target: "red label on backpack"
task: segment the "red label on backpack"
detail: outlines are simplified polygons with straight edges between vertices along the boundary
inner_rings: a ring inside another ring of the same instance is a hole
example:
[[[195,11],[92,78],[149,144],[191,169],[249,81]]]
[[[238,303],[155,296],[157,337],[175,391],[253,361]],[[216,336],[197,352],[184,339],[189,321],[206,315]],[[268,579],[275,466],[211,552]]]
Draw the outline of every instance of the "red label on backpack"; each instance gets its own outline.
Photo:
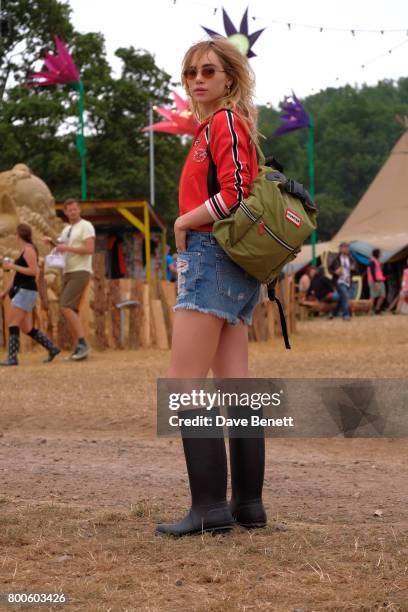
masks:
[[[299,215],[290,209],[289,208],[286,210],[285,217],[286,219],[297,227],[299,228],[301,225],[303,220],[302,219]]]
[[[265,232],[265,224],[262,222],[260,222],[258,226],[258,233],[259,235],[263,235]]]

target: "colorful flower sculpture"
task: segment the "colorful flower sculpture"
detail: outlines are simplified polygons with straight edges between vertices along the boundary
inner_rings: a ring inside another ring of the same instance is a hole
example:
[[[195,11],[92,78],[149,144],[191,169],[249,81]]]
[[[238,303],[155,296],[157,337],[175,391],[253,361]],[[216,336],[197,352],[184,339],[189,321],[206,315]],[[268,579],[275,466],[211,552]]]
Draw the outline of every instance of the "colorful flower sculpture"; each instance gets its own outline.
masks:
[[[261,34],[264,30],[264,28],[249,35],[248,28],[248,10],[247,8],[242,18],[239,31],[234,26],[225,9],[223,9],[223,16],[224,26],[227,37],[227,39],[239,49],[243,55],[245,55],[249,58],[257,56],[252,50],[252,47]],[[222,36],[222,35],[206,27],[202,26],[208,35],[213,38]]]
[[[57,35],[55,41],[57,52],[56,56],[48,53],[44,57],[44,65],[46,69],[32,74],[30,81],[32,85],[47,86],[63,84],[67,84],[79,92],[79,107],[80,131],[76,138],[76,145],[80,156],[81,164],[81,200],[87,200],[87,184],[85,158],[86,158],[86,149],[84,133],[84,87],[76,66],[67,48]]]
[[[176,134],[186,134],[195,135],[198,125],[198,123],[191,111],[189,110],[187,102],[180,97],[176,92],[172,92],[176,107],[176,109],[171,109],[162,107],[154,106],[154,110],[162,116],[165,120],[151,125],[144,128],[143,131],[152,131]]]
[[[281,115],[281,124],[274,133],[274,136],[279,136],[298,129],[308,128],[309,137],[308,142],[308,156],[309,178],[309,193],[314,200],[315,192],[315,175],[314,152],[314,130],[315,126],[313,116],[307,113],[304,107],[296,96],[292,90],[292,96],[285,99],[285,101],[282,106],[283,113]],[[316,248],[317,234],[315,229],[311,235],[312,253],[312,264],[316,266]]]
[[[285,99],[285,101],[282,106],[281,124],[278,129],[274,133],[275,136],[279,136],[291,131],[303,128],[309,126],[310,120],[309,116],[301,103],[294,93],[292,91],[292,96]]]

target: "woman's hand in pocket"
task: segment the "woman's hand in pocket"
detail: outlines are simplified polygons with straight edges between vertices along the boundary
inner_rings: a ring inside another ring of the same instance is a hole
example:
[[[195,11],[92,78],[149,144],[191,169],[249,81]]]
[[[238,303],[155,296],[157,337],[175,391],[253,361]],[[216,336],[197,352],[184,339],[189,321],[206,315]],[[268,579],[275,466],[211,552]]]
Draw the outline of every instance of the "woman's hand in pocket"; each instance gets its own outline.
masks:
[[[178,217],[175,222],[174,226],[175,242],[177,252],[182,252],[186,250],[186,238],[187,228],[184,227],[183,221],[183,217]]]

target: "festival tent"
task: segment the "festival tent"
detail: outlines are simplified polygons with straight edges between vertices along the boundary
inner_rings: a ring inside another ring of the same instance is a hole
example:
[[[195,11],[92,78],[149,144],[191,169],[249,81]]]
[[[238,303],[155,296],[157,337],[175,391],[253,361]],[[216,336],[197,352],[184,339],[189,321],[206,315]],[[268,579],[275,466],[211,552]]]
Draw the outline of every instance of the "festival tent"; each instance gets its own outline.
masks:
[[[408,130],[406,130],[392,150],[387,160],[374,179],[360,201],[332,240],[335,244],[344,241],[352,242],[356,241],[368,244],[388,253],[388,259],[408,246]]]
[[[329,242],[317,243],[316,248],[316,258],[326,251],[336,252],[341,241],[350,242],[351,250],[364,261],[370,258],[372,249],[378,247],[382,252],[381,261],[386,261],[408,248],[408,128],[400,138],[393,148],[388,158],[362,197],[341,228]],[[310,262],[312,258],[311,245],[305,245],[293,264],[296,271]]]

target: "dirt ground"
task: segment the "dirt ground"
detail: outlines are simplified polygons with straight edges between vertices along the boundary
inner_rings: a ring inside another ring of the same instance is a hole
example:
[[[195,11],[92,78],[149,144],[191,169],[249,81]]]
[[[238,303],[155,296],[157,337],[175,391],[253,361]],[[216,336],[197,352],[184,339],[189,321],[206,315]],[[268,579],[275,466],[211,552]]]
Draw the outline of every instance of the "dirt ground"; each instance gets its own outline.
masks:
[[[155,522],[180,518],[189,506],[188,484],[179,440],[155,437],[156,379],[165,375],[169,353],[156,350],[94,353],[87,362],[73,363],[60,359],[44,366],[41,351],[22,356],[20,368],[0,369],[0,592],[64,592],[69,598],[68,606],[8,606],[10,610],[29,609],[125,611],[242,611],[263,610],[284,612],[343,611],[408,611],[408,441],[404,439],[325,440],[315,439],[267,440],[265,500],[270,522],[265,530],[247,531],[236,527],[230,535],[214,537],[207,535],[176,540],[154,536]],[[286,351],[280,339],[250,346],[251,375],[255,377],[407,377],[408,316],[357,317],[349,323],[319,319],[299,324],[292,351]]]

